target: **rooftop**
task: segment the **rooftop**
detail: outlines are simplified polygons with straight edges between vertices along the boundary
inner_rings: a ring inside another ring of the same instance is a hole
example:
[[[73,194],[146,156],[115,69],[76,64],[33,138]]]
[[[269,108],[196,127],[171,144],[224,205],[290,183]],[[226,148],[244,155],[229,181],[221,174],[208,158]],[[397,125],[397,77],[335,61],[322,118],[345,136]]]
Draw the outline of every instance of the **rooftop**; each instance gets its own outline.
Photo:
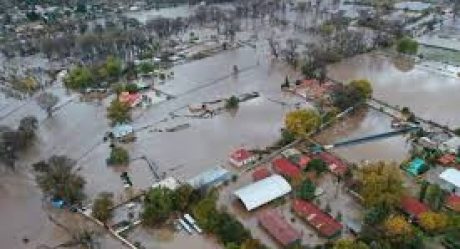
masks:
[[[297,241],[301,239],[301,234],[296,230],[276,211],[272,209],[270,209],[261,213],[258,217],[259,224],[273,237],[283,246],[288,246]]]
[[[452,168],[448,168],[441,173],[439,177],[445,181],[453,185],[458,188],[460,188],[460,170],[459,170]]]
[[[272,175],[272,174],[269,169],[265,168],[266,167],[262,167],[257,169],[252,173],[252,176],[254,181],[258,181],[268,177]]]
[[[241,148],[235,151],[230,155],[230,159],[231,159],[237,162],[242,162],[253,157],[253,154],[249,151],[245,149]]]
[[[290,185],[282,176],[278,175],[273,175],[271,176],[246,186],[235,191],[234,193],[243,203],[248,211],[255,209],[269,202],[285,195],[289,193],[292,189]]]
[[[221,183],[226,180],[229,180],[231,177],[231,173],[227,170],[219,166],[213,168],[203,172],[189,180],[188,181],[188,185],[189,183],[192,187],[197,188],[208,187],[212,185],[217,185]]]
[[[343,161],[331,154],[326,152],[321,152],[318,154],[318,158],[322,160],[328,165],[328,169],[334,174],[337,175],[341,175],[345,174],[348,170],[348,167]]]
[[[329,238],[333,237],[338,234],[341,230],[343,226],[337,221],[329,215],[325,213],[321,210],[315,205],[307,201],[296,199],[293,203],[293,208],[296,213],[301,216],[312,226],[323,236]]]
[[[417,218],[423,213],[429,211],[429,209],[426,205],[415,198],[414,197],[406,196],[401,199],[400,205],[402,210],[409,215]]]
[[[273,167],[276,172],[286,177],[291,177],[289,178],[297,177],[299,174],[300,176],[301,171],[297,166],[285,158],[279,158],[272,161]]]

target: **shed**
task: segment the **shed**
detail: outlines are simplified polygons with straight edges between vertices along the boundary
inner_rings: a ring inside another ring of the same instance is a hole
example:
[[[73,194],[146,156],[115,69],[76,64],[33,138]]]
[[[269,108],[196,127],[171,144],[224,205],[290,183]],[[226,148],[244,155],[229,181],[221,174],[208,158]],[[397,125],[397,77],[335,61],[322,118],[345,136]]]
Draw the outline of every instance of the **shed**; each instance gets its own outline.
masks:
[[[439,176],[442,181],[441,187],[459,196],[460,196],[460,170],[458,170],[454,168],[449,168],[445,170],[444,170]]]
[[[128,124],[117,124],[114,128],[113,126],[112,132],[115,139],[121,139],[134,134],[134,130],[132,126]]]
[[[231,153],[229,157],[229,161],[232,162],[230,163],[236,167],[241,167],[248,164],[253,162],[256,160],[256,156],[251,152],[243,148],[240,148]]]
[[[407,172],[412,176],[418,176],[418,175],[423,173],[427,168],[425,160],[424,160],[420,158],[416,158],[411,161],[406,169]]]
[[[271,176],[239,189],[234,192],[235,196],[237,196],[242,202],[248,211],[250,211],[270,202],[291,192],[292,190],[290,185],[284,178],[279,175],[273,175]]]
[[[258,221],[261,226],[277,241],[284,247],[287,247],[301,240],[301,234],[290,224],[276,211],[271,209],[265,211],[258,215]]]
[[[193,188],[198,189],[204,188],[215,187],[221,184],[226,181],[231,179],[232,175],[229,171],[219,166],[218,166],[206,171],[205,171],[189,180],[188,181],[187,183],[191,185]]]

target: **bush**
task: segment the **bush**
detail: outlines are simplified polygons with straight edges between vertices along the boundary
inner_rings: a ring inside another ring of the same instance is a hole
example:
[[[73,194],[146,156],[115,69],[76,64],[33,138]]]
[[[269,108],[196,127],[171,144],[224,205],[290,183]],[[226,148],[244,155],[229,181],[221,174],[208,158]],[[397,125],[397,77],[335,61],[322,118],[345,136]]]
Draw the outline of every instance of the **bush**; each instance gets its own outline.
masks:
[[[297,196],[302,199],[305,200],[310,201],[314,199],[315,197],[316,186],[308,179],[307,179],[302,182],[300,187],[298,191],[297,192]]]
[[[397,44],[397,48],[398,52],[402,53],[409,54],[413,55],[417,53],[418,49],[418,42],[408,37],[403,37],[405,38],[400,39]]]
[[[100,193],[96,200],[94,201],[92,209],[92,216],[104,223],[109,220],[112,216],[112,212],[111,208],[113,207],[113,195],[110,193]]]
[[[113,147],[111,151],[110,156],[107,161],[109,165],[126,165],[129,163],[129,159],[130,159],[128,151],[121,147]]]
[[[231,96],[230,98],[226,100],[225,107],[227,109],[234,109],[238,108],[239,104],[239,99],[235,96]]]
[[[308,164],[306,168],[306,170],[311,170],[315,171],[318,176],[326,171],[327,171],[327,167],[325,162],[323,160],[319,159],[312,159]]]

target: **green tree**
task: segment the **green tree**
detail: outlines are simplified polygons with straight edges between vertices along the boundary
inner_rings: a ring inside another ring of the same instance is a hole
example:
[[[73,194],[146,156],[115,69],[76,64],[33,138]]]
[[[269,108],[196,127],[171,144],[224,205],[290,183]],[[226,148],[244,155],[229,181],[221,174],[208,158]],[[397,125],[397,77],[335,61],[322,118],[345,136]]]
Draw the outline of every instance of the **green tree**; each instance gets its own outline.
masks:
[[[106,60],[104,66],[103,66],[109,77],[116,78],[120,76],[122,71],[122,65],[120,60],[112,56],[109,56]]]
[[[315,197],[316,186],[308,179],[305,179],[300,186],[299,190],[297,192],[297,196],[302,199],[305,200],[310,201],[314,199]]]
[[[79,66],[70,71],[66,78],[65,78],[64,82],[66,86],[72,89],[82,89],[86,88],[90,86],[94,83],[94,80],[93,75],[90,70],[86,67]]]
[[[426,201],[433,210],[438,210],[441,208],[443,201],[444,197],[444,193],[443,192],[439,185],[435,184],[429,185],[426,191],[426,198],[425,196]]]
[[[239,104],[239,100],[238,97],[234,96],[231,96],[230,98],[226,100],[225,107],[227,109],[234,109],[238,108]]]
[[[112,126],[118,123],[123,123],[131,121],[131,118],[130,109],[129,105],[125,103],[122,103],[116,99],[111,102],[111,103],[107,110],[107,116],[111,122]]]
[[[125,149],[121,147],[117,146],[114,146],[111,150],[110,157],[107,159],[107,163],[110,165],[126,165],[128,164],[130,159],[129,154],[129,152]]]
[[[417,53],[418,49],[418,42],[414,40],[409,37],[404,37],[397,42],[397,48],[398,52],[402,53],[409,54],[413,55]]]
[[[79,203],[83,200],[85,196],[83,191],[85,183],[86,183],[84,179],[74,171],[75,161],[65,156],[51,156],[47,162],[43,161],[36,164],[33,166],[37,173],[36,178],[39,187],[40,187],[44,194],[52,198],[59,198],[63,200],[68,204],[74,204]]]
[[[161,225],[170,217],[172,211],[174,211],[173,206],[173,192],[169,189],[159,187],[161,188],[155,188],[150,190],[145,197],[143,214],[142,212],[143,223],[148,226],[153,227]]]
[[[320,125],[321,119],[319,115],[316,111],[307,109],[301,109],[303,110],[298,110],[290,112],[285,116],[285,128],[290,132],[294,134],[299,137],[303,137],[316,130]]]
[[[356,89],[356,90],[360,95],[362,99],[367,99],[371,97],[372,97],[373,89],[371,84],[369,80],[364,79],[360,79],[358,80],[354,80],[350,82],[349,87]]]
[[[128,91],[130,93],[135,93],[139,92],[139,90],[136,84],[128,84],[124,87],[124,91]]]
[[[419,223],[422,228],[427,231],[432,232],[438,232],[442,231],[447,228],[449,220],[448,216],[442,213],[438,213],[429,211],[428,212],[422,213],[419,218]]]
[[[351,239],[346,238],[338,240],[334,244],[333,249],[369,249],[370,247],[366,244],[363,242]]]
[[[370,165],[363,166],[358,172],[358,178],[362,185],[359,191],[364,200],[364,204],[368,207],[374,207],[372,206],[382,205],[386,207],[396,207],[399,203],[401,198],[405,191],[403,185],[403,181],[401,173],[398,167],[393,163],[377,162]]]
[[[327,171],[327,167],[325,162],[323,160],[316,158],[310,161],[305,169],[306,170],[311,170],[315,171],[317,175],[320,175],[326,171]]]
[[[296,137],[295,134],[286,129],[282,129],[281,132],[281,137],[279,141],[276,143],[280,146],[284,146],[289,144],[295,141]]]
[[[386,220],[389,215],[391,210],[387,207],[382,204],[381,204],[370,208],[371,209],[366,210],[366,212],[364,216],[364,222],[367,224],[372,226],[381,224],[384,220]]]
[[[174,209],[180,211],[184,212],[188,210],[188,209],[196,204],[201,198],[199,191],[193,189],[193,187],[187,184],[184,184],[174,191],[173,200]]]
[[[454,131],[454,133],[458,136],[460,136],[460,128],[456,128]]]
[[[111,219],[113,214],[112,213],[112,208],[114,204],[113,201],[113,194],[111,193],[106,193],[104,192],[99,194],[97,198],[95,200],[92,207],[92,216],[104,223]]]

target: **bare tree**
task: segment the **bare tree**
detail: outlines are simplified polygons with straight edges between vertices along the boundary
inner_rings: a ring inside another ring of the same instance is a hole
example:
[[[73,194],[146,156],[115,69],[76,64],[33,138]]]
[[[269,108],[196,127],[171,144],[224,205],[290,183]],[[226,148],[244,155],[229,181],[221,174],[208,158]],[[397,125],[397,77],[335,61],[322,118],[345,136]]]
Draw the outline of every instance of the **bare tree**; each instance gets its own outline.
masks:
[[[38,105],[44,110],[47,112],[49,118],[50,116],[51,118],[53,109],[55,106],[59,101],[59,97],[51,93],[45,92],[38,96],[36,100]]]

